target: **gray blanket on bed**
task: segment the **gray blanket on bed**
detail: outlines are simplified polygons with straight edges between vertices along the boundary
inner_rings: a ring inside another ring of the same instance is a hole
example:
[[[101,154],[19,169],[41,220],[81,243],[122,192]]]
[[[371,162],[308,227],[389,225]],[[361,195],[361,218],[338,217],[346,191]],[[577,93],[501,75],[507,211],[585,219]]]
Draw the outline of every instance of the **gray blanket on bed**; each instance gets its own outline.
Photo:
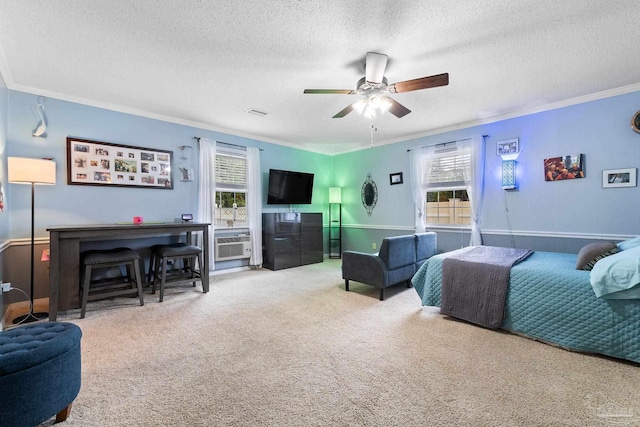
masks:
[[[530,250],[485,246],[477,246],[458,254],[443,259],[441,313],[449,315],[483,326],[494,329],[500,328],[502,324],[505,303],[511,267],[534,253]]]

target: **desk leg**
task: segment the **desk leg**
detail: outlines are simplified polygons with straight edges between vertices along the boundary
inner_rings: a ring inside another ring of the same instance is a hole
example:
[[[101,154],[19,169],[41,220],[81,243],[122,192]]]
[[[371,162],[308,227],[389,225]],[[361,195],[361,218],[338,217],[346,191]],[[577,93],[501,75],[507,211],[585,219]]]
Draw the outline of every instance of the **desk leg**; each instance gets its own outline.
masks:
[[[49,321],[57,321],[58,310],[66,310],[79,307],[79,272],[80,244],[79,239],[59,239],[56,233],[52,232],[50,236],[50,275],[49,279],[50,283],[49,296]]]
[[[80,239],[61,239],[59,246],[60,251],[58,256],[60,265],[58,288],[58,310],[68,310],[80,307],[80,290],[79,286],[80,258]]]
[[[202,248],[203,252],[203,260],[201,268],[201,275],[203,290],[206,294],[209,290],[209,235],[208,231],[209,227],[208,225],[203,228],[203,244]]]

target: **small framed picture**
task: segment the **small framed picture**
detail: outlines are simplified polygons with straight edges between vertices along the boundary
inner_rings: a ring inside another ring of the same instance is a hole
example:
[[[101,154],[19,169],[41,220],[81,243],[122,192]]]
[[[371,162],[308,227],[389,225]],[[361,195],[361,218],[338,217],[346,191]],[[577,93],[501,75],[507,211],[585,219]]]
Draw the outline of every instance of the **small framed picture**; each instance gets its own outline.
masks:
[[[400,173],[394,173],[390,174],[390,185],[403,184],[403,176],[402,172],[398,172]]]
[[[519,140],[517,139],[513,139],[502,141],[497,142],[497,155],[499,156],[519,153]]]
[[[567,155],[549,158],[544,159],[544,171],[545,181],[557,181],[574,179],[585,178],[586,174],[585,163],[583,154],[576,154],[572,155]]]
[[[628,168],[624,169],[619,169],[603,170],[602,183],[603,188],[630,187],[635,187],[637,182],[636,179],[636,168]]]

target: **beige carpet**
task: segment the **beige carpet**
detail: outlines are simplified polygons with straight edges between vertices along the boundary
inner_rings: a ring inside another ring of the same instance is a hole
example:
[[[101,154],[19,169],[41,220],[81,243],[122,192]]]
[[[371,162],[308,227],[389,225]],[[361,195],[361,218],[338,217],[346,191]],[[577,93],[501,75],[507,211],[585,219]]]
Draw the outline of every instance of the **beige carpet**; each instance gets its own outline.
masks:
[[[210,293],[187,287],[167,289],[164,302],[158,304],[156,295],[146,295],[144,308],[132,298],[90,303],[85,320],[78,319],[78,311],[62,313],[59,320],[71,321],[82,328],[82,388],[65,426],[553,426],[640,425],[640,366],[615,360],[570,352],[507,333],[486,330],[448,318],[421,306],[415,290],[400,286],[389,289],[385,301],[378,301],[378,289],[357,283],[351,285],[352,292],[345,292],[340,273],[340,260],[328,260],[323,263],[278,272],[256,270],[213,277]]]

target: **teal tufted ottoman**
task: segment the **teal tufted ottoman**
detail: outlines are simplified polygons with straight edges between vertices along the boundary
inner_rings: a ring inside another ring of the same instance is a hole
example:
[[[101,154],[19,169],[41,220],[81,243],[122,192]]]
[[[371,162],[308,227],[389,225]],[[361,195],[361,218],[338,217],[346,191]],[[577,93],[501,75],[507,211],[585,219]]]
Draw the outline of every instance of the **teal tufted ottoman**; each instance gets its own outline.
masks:
[[[56,415],[56,422],[65,421],[71,409],[71,405],[80,390],[81,380],[81,363],[80,342],[82,333],[79,327],[71,323],[59,322],[47,322],[30,324],[0,332],[0,423],[3,427],[18,426],[34,426]]]

